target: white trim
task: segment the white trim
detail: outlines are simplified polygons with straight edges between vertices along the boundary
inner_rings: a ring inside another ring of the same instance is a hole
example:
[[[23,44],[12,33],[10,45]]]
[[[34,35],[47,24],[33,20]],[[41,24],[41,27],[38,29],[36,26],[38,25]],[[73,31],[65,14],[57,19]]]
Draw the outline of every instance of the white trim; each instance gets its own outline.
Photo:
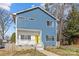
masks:
[[[57,38],[58,32],[58,28],[57,30],[58,24],[56,22],[56,46],[57,48],[57,43],[58,43],[57,39],[59,38]]]
[[[15,19],[16,26],[16,46],[17,44],[17,17],[15,18],[16,20]]]
[[[20,13],[24,11],[31,10],[29,9],[37,8],[37,7],[41,9],[50,15],[58,21],[60,20],[58,19],[47,11],[41,7],[40,6],[36,6],[36,7],[29,8],[21,11],[15,13],[15,14]]]
[[[29,9],[38,8],[36,7],[32,7],[21,11],[15,12],[17,13],[15,14],[20,13],[24,11],[31,10]]]
[[[34,31],[40,31],[42,30],[36,29],[27,29],[21,28],[17,28],[17,30],[23,30]]]

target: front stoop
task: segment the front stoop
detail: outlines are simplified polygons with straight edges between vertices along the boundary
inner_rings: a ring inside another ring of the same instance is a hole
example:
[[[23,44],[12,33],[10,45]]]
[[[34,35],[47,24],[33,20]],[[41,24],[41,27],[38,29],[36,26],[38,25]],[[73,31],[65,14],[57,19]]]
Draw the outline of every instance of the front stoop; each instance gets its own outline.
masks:
[[[40,52],[48,56],[60,56],[56,54],[48,51],[46,50],[37,50]]]
[[[36,46],[36,50],[44,50],[44,49],[41,44],[37,44]]]

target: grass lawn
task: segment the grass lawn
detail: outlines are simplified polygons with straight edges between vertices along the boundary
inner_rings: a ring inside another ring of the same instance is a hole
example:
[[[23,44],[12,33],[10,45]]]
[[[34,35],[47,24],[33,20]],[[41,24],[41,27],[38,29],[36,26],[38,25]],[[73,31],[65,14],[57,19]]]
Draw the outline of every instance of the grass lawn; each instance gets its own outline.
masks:
[[[50,51],[59,55],[64,56],[79,56],[79,49],[72,47],[68,46],[64,47],[66,46],[62,46],[59,48],[46,48],[46,50]]]
[[[29,49],[23,50],[23,49],[19,51],[6,51],[1,49],[0,52],[0,56],[46,56],[44,54],[39,52],[40,51],[36,51],[33,49]]]

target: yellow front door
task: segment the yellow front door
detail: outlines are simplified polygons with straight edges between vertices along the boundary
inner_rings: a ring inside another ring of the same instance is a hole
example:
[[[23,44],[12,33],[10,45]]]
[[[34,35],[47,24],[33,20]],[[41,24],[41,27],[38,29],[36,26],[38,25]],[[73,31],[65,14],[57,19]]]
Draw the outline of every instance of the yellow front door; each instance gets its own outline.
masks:
[[[35,43],[38,44],[40,43],[40,36],[39,35],[35,35]]]

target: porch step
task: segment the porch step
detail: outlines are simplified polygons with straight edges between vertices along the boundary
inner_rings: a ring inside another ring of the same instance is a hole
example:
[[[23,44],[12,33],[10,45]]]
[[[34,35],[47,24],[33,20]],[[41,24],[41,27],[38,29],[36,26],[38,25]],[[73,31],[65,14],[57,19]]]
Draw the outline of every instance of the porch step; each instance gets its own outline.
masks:
[[[37,44],[36,47],[37,50],[44,50],[43,46],[41,44]]]

